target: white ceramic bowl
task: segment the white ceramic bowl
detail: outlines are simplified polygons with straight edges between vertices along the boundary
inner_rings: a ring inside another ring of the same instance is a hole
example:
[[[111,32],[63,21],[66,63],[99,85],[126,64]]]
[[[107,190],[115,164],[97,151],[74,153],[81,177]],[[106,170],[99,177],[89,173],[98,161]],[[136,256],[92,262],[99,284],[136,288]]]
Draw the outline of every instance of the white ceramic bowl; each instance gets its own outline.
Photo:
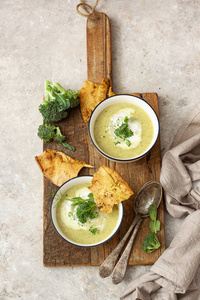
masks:
[[[155,144],[158,138],[159,134],[159,127],[160,129],[158,117],[155,112],[151,106],[144,100],[138,97],[131,95],[117,94],[119,95],[112,96],[104,100],[98,104],[92,113],[90,118],[89,125],[89,135],[92,142],[101,155],[111,160],[118,162],[132,162],[137,160],[141,158],[147,154],[152,148]],[[103,151],[98,145],[95,140],[94,133],[94,125],[97,118],[100,113],[106,108],[113,104],[120,103],[122,102],[126,102],[134,104],[142,108],[149,116],[152,122],[154,130],[154,133],[152,141],[148,148],[143,153],[138,156],[126,159],[119,158],[113,157]]]
[[[76,185],[84,183],[91,183],[93,176],[80,176],[69,180],[62,185],[57,191],[54,196],[51,202],[50,213],[52,223],[57,233],[66,241],[76,246],[85,247],[92,247],[100,245],[106,242],[114,236],[114,235],[118,230],[121,224],[123,217],[123,205],[122,203],[118,204],[119,210],[119,217],[116,225],[112,233],[105,239],[97,243],[93,244],[83,244],[77,243],[65,236],[65,235],[61,230],[59,227],[56,216],[56,203],[57,205],[56,195],[61,193],[63,194],[70,188]]]

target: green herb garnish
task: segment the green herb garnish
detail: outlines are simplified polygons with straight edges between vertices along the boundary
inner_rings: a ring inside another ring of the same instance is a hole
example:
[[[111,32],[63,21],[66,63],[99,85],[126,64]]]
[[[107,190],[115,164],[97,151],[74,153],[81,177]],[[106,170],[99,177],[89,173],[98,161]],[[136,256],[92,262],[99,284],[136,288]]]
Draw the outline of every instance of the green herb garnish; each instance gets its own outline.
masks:
[[[93,219],[97,217],[98,215],[99,214],[95,212],[96,208],[96,204],[92,193],[89,193],[87,199],[84,199],[80,197],[76,197],[69,199],[64,199],[72,202],[71,206],[78,206],[76,213],[77,219],[78,219],[80,223],[84,224],[87,220],[89,217],[89,219]]]
[[[60,192],[60,193],[58,196],[57,194],[55,200],[57,200],[57,202],[54,207],[58,206],[59,204],[60,206],[61,200],[66,200],[64,199],[68,196],[66,195],[68,194],[64,195]]]
[[[92,225],[89,229],[90,232],[95,235],[95,234],[100,232],[99,231],[96,227],[94,229]]]
[[[154,203],[150,206],[149,213],[149,215],[151,220],[149,223],[149,227],[151,231],[145,238],[143,243],[142,246],[145,252],[150,253],[157,249],[161,247],[161,245],[159,241],[157,236],[157,232],[160,231],[160,222],[161,221],[157,220],[157,208]]]
[[[93,219],[97,217],[98,215],[97,211],[96,213],[95,211],[97,207],[92,193],[89,193],[87,199],[84,199],[80,197],[74,197],[70,199],[66,197],[68,196],[60,193],[57,198],[56,200],[58,201],[56,205],[54,206],[58,206],[60,204],[61,200],[68,201],[72,201],[71,206],[78,206],[75,213],[76,213],[76,216],[79,222],[83,224],[88,220],[86,219]],[[68,216],[71,217],[75,217],[73,213],[69,211]]]
[[[128,147],[130,147],[131,143],[128,139],[125,141],[125,142]]]
[[[130,144],[131,144],[129,140],[127,140],[127,138],[133,136],[133,134],[132,130],[128,128],[128,121],[131,119],[126,116],[124,119],[124,121],[116,130],[115,128],[114,134],[118,137],[124,140],[125,140],[127,145],[130,146]]]
[[[115,145],[120,144],[120,143],[121,142],[118,141],[114,142]]]
[[[157,220],[157,206],[156,208],[155,204],[152,204],[150,207],[149,211],[149,215],[151,219],[150,224],[149,222],[149,227],[151,231],[157,233],[157,231],[160,231],[160,222],[161,221]]]

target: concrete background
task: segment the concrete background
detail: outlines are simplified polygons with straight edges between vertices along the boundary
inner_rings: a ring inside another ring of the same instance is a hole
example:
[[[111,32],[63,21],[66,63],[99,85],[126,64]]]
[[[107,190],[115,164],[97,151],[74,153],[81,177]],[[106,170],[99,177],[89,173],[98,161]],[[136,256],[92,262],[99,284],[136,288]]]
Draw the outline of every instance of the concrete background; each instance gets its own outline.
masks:
[[[66,0],[0,0],[0,76],[1,102],[0,109],[1,131],[0,189],[1,195],[0,223],[1,228],[0,239],[0,299],[64,299],[75,300],[118,299],[121,292],[130,281],[147,270],[148,266],[129,267],[124,281],[117,286],[113,285],[110,278],[100,279],[97,267],[44,268],[42,264],[42,200],[43,196],[42,175],[33,157],[42,153],[42,142],[37,136],[37,128],[43,122],[38,107],[42,100],[44,81],[48,79],[59,82],[66,88],[80,89],[87,77],[86,60],[86,19],[75,13],[78,1]],[[200,63],[200,2],[185,0],[132,1],[128,0],[100,0],[96,10],[107,14],[111,20],[113,63],[113,80],[115,92],[157,92],[159,97],[162,155],[168,149],[183,120],[199,101]],[[166,212],[166,242],[168,246],[183,220],[171,218]],[[197,279],[200,284],[200,271]]]

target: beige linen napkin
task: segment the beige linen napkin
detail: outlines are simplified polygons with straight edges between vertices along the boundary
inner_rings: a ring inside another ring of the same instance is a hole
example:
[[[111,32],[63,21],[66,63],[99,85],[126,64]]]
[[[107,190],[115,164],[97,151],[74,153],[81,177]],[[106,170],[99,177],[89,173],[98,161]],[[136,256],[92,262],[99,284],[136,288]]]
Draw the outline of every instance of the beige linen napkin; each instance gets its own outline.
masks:
[[[160,181],[163,187],[165,195],[166,207],[169,213],[174,217],[178,217],[187,216],[170,245],[150,269],[150,271],[136,278],[133,282],[128,285],[126,290],[122,294],[120,299],[133,300],[174,300],[178,299],[185,300],[196,300],[199,294],[199,290],[194,281],[195,274],[200,264],[200,191],[194,188],[194,182],[200,179],[200,103],[183,123],[176,136],[169,151],[163,157]]]

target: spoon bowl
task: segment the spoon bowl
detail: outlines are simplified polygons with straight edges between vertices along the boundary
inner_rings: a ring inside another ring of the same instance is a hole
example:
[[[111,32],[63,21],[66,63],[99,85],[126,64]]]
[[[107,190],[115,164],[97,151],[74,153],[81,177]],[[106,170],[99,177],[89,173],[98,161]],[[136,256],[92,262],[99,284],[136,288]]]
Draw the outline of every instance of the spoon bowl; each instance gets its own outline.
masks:
[[[158,207],[161,201],[162,195],[162,189],[161,184],[155,181],[151,181],[151,182],[146,183],[140,190],[137,195],[135,201],[134,206],[136,214],[142,214],[144,218],[144,216],[148,216],[149,209],[153,202],[158,209]]]

